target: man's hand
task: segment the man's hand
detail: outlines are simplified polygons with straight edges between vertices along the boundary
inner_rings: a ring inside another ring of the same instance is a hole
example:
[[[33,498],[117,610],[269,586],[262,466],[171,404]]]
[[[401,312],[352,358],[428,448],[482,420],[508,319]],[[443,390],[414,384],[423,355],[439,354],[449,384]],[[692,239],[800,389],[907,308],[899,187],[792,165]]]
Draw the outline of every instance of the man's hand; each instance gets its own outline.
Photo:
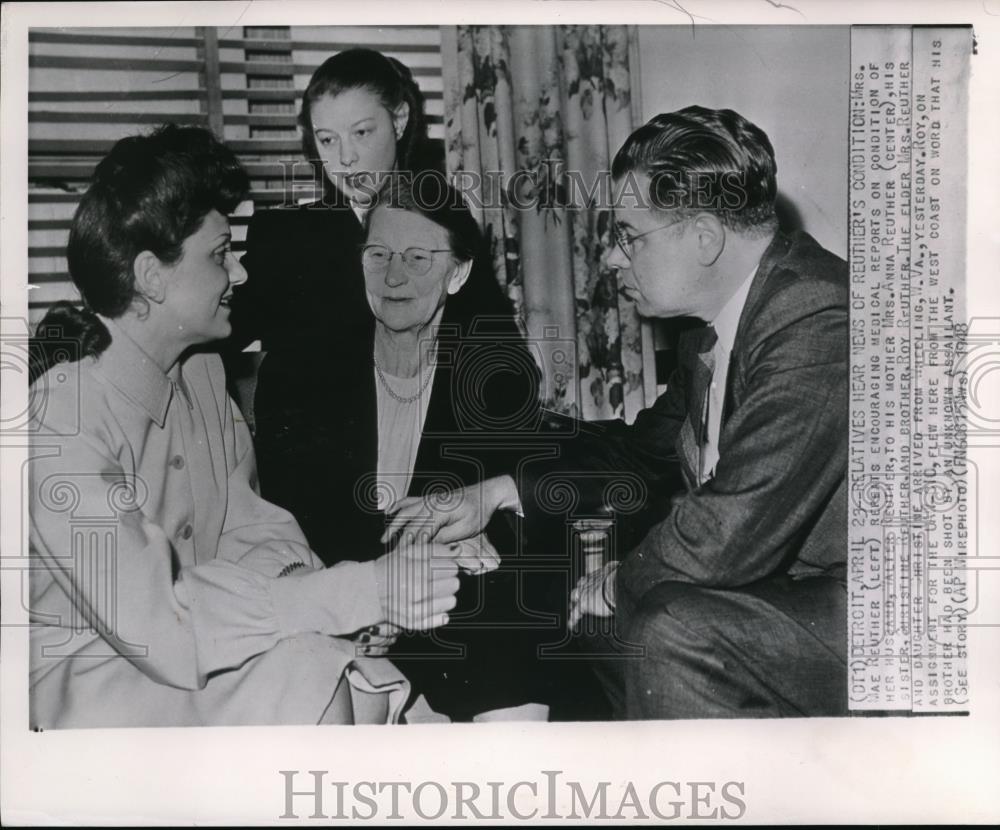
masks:
[[[426,535],[418,541],[408,535],[390,552],[375,561],[376,584],[385,622],[410,630],[427,630],[446,624],[448,620],[448,611],[455,607],[457,601],[455,595],[459,587],[457,556],[461,549],[426,541]]]
[[[614,613],[616,572],[619,562],[613,561],[607,563],[601,568],[583,576],[570,596],[571,603],[568,624],[569,629],[573,629],[585,614],[600,617],[609,617]]]
[[[515,484],[509,474],[485,480],[477,484],[428,497],[409,497],[397,502],[389,511],[393,516],[381,540],[384,544],[398,533],[428,533],[434,541],[446,544],[474,537],[481,533],[497,510],[518,508],[520,503]]]

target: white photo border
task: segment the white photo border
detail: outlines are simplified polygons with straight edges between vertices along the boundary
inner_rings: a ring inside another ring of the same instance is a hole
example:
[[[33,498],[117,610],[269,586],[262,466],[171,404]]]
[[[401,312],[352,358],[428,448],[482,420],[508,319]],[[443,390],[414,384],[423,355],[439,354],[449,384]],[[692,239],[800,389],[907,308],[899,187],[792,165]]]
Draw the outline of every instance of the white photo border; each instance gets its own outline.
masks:
[[[19,499],[26,449],[1,437],[0,522],[3,555],[0,702],[0,794],[4,824],[283,824],[284,781],[278,770],[327,770],[327,781],[491,782],[535,782],[539,799],[522,787],[517,802],[526,814],[540,806],[532,821],[545,824],[545,771],[558,771],[590,790],[609,780],[615,806],[627,781],[644,794],[660,782],[743,782],[744,823],[799,823],[994,822],[1000,819],[1000,660],[1000,628],[969,626],[971,715],[956,717],[902,717],[792,720],[557,724],[489,724],[387,728],[369,726],[79,730],[33,733],[27,730],[27,638],[16,557],[26,509]],[[995,281],[1000,252],[1000,156],[995,149],[1000,129],[1000,0],[869,2],[865,3],[664,1],[632,2],[446,2],[256,2],[150,3],[8,3],[3,6],[2,149],[0,228],[0,313],[6,327],[27,316],[27,32],[29,26],[126,26],[362,25],[602,22],[702,26],[718,24],[973,24],[978,44],[970,85],[969,207],[967,300],[970,316],[1000,319],[1000,288]],[[1000,493],[1000,455],[995,448],[968,448],[981,471],[983,494]],[[25,411],[26,385],[5,379],[0,390],[4,412]],[[983,550],[1000,550],[999,523],[988,515],[979,541]],[[1000,388],[995,377],[985,390],[985,406],[1000,420]],[[994,574],[986,602],[1000,608],[1000,574]],[[299,821],[315,824],[302,802]]]

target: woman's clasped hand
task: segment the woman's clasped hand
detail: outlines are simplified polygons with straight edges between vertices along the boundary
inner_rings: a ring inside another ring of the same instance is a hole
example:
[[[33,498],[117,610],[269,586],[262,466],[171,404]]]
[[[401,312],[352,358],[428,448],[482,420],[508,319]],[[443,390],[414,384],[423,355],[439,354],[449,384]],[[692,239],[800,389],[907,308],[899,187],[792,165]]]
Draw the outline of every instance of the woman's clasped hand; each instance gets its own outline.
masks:
[[[455,607],[459,581],[458,549],[451,546],[422,539],[408,538],[375,562],[375,570],[379,601],[388,623],[408,630],[425,630],[445,625],[448,621],[448,612]]]

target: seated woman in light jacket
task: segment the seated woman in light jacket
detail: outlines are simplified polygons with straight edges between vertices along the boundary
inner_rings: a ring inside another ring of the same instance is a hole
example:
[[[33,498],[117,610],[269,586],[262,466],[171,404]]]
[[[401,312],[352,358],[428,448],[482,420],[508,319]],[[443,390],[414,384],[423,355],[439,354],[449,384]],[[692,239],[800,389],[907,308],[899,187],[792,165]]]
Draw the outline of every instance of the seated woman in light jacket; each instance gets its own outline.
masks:
[[[149,136],[122,138],[100,164],[73,220],[67,256],[71,275],[83,297],[83,309],[65,303],[52,308],[38,330],[33,398],[38,403],[30,471],[31,628],[30,719],[33,728],[126,726],[383,722],[396,720],[409,692],[406,681],[386,657],[378,626],[426,631],[446,622],[458,585],[455,550],[408,541],[371,562],[344,561],[325,570],[290,513],[259,498],[249,431],[227,394],[220,359],[196,347],[228,336],[231,289],[246,276],[232,252],[228,214],[246,194],[248,178],[233,154],[204,129],[166,126]]]

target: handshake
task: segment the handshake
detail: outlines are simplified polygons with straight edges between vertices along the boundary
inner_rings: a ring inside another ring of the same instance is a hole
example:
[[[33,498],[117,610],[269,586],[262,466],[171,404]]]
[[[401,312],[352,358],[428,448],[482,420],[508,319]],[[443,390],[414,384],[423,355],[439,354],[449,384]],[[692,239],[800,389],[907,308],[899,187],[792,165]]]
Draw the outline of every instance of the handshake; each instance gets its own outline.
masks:
[[[413,630],[429,630],[448,623],[448,612],[455,607],[459,584],[458,573],[483,574],[499,567],[500,557],[483,532],[496,510],[520,511],[521,504],[514,480],[507,474],[430,498],[410,497],[397,502],[389,511],[391,517],[381,541],[392,545],[391,551],[376,561],[376,575],[380,598],[389,626]],[[571,629],[585,614],[610,617],[614,606],[614,563],[610,563],[581,578],[571,595],[569,622]]]
[[[516,488],[511,477],[504,476],[430,498],[410,497],[397,502],[390,510],[391,519],[380,541],[391,546],[391,550],[376,561],[376,581],[383,610],[390,626],[411,630],[429,630],[448,623],[448,611],[455,607],[459,584],[458,573],[483,574],[499,568],[500,556],[483,532],[495,510],[518,507]]]

